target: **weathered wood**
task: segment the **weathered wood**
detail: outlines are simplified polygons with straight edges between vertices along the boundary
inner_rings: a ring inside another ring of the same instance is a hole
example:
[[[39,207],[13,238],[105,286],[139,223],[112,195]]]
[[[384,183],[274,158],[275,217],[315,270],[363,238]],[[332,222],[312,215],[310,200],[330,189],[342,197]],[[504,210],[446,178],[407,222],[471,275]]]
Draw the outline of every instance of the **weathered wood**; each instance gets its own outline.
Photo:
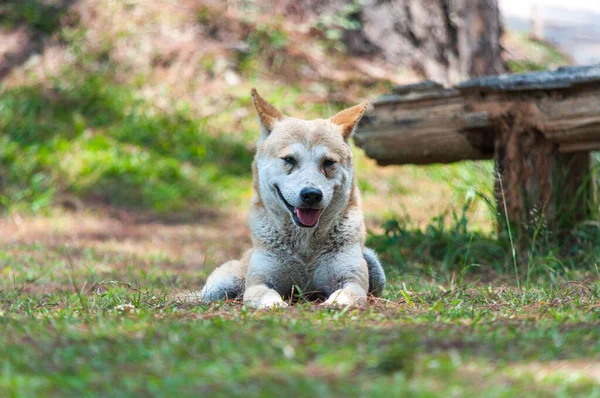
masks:
[[[563,67],[554,71],[532,72],[517,74],[507,74],[477,78],[468,81],[457,85],[456,88],[464,93],[473,91],[480,92],[507,91],[542,90],[565,89],[600,82],[600,65],[585,66]]]
[[[507,224],[512,225],[512,232],[519,238],[517,243],[529,245],[532,238],[552,230],[558,238],[563,238],[580,222],[586,219],[590,210],[589,202],[593,195],[593,181],[591,177],[590,156],[589,152],[560,153],[540,135],[530,132],[513,133],[497,141],[495,184],[495,195],[497,206],[498,225],[501,231],[508,231]]]
[[[494,151],[495,167],[495,194],[498,207],[498,225],[502,231],[508,231],[507,225],[510,224],[518,239],[518,244],[527,250],[536,236],[550,232],[557,238],[565,238],[576,224],[584,220],[588,212],[592,189],[592,182],[590,171],[589,152],[576,152],[571,146],[572,153],[561,153],[565,148],[551,139],[535,122],[539,108],[528,103],[516,102],[511,110],[498,117],[495,127]]]
[[[426,80],[421,82],[407,85],[397,86],[392,87],[392,92],[399,95],[404,95],[419,92],[429,92],[436,91],[444,89],[443,85],[437,82],[430,80]]]
[[[441,99],[449,99],[455,97],[457,97],[461,94],[455,90],[449,89],[447,90],[443,90],[427,92],[413,92],[402,95],[389,94],[381,97],[374,101],[374,105],[395,104],[407,103],[411,103],[420,100],[431,100],[436,98]]]
[[[493,155],[493,135],[490,136],[490,130],[486,129],[490,122],[487,112],[474,112],[430,120],[425,118],[383,119],[368,118],[363,127],[362,133],[355,138],[355,142],[366,150],[368,155],[376,159],[380,165],[397,164],[397,159],[401,158],[406,163],[418,164],[441,163],[448,163],[468,159],[490,159]],[[399,129],[405,130],[403,134],[396,134]]]
[[[489,126],[488,116],[486,112],[470,112],[465,109],[465,102],[456,89],[442,89],[440,85],[428,84],[408,86],[414,91],[396,89],[397,94],[382,97],[374,103],[375,110],[361,122],[360,128],[355,137],[355,142],[366,151],[367,155],[377,160],[382,165],[403,163],[425,164],[439,162],[447,163],[467,159],[483,159],[492,157],[491,146],[485,146],[485,131],[480,130]]]
[[[530,237],[540,230],[551,230],[558,236],[567,235],[571,228],[586,217],[593,190],[590,175],[589,150],[600,149],[600,70],[600,66],[562,68],[553,72],[529,73],[518,75],[505,75],[471,80],[448,90],[430,81],[406,87],[393,88],[394,94],[382,97],[374,103],[374,109],[362,122],[355,137],[356,143],[380,164],[419,164],[446,163],[464,160],[494,159],[496,167],[495,180],[495,194],[498,206],[499,226],[503,229],[510,225],[523,237]]]
[[[567,90],[539,91],[528,93],[494,93],[486,95],[479,94],[474,97],[470,96],[465,98],[466,106],[480,112],[488,112],[490,120],[489,128],[498,130],[498,120],[508,115],[523,114],[522,123],[528,128],[540,131],[544,137],[558,146],[558,150],[565,153],[579,151],[587,147],[596,147],[600,142],[600,82],[594,82],[585,87],[571,88]]]
[[[538,215],[544,214],[551,218],[554,213],[552,202],[552,169],[553,159],[557,154],[557,147],[547,140],[542,133],[535,129],[529,128],[525,121],[528,114],[521,112],[517,112],[506,116],[500,119],[494,142],[495,178],[495,194],[499,212],[499,222],[515,224],[520,229],[526,229],[533,225],[535,227],[542,218]]]
[[[380,164],[415,164],[446,163],[470,159],[490,159],[493,155],[493,137],[505,116],[517,113],[526,115],[522,120],[526,128],[540,131],[546,139],[557,145],[558,152],[569,153],[600,148],[600,67],[579,68],[565,68],[555,72],[542,72],[540,77],[533,74],[511,75],[474,80],[460,85],[455,89],[444,89],[432,82],[408,87],[412,90],[399,88],[395,89],[396,94],[384,96],[374,102],[374,109],[360,125],[355,137],[357,145]],[[519,86],[525,91],[517,91]],[[545,87],[541,91],[535,87]]]

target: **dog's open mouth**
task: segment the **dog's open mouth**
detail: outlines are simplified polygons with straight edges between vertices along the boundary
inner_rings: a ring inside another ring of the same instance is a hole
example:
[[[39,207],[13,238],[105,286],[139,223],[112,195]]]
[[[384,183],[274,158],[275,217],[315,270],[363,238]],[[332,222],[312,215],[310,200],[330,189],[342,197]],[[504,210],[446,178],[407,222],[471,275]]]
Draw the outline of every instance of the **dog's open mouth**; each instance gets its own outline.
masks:
[[[321,209],[300,208],[296,208],[294,211],[294,216],[301,222],[298,225],[305,227],[312,227],[316,225],[319,219],[319,216],[321,212]]]
[[[312,228],[318,223],[319,219],[322,209],[306,208],[298,208],[293,206],[286,201],[277,185],[275,185],[275,188],[279,197],[284,204],[290,212],[293,220],[297,226],[304,228]]]

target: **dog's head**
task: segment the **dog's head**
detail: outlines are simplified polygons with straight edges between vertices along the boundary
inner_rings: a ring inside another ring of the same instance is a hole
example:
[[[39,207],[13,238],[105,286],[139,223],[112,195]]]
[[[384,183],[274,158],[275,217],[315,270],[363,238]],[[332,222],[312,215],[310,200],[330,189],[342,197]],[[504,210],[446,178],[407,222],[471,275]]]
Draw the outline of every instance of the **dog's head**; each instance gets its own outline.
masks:
[[[281,214],[288,212],[296,226],[304,228],[315,228],[323,214],[339,212],[347,203],[351,192],[353,181],[352,154],[349,141],[355,127],[367,107],[367,101],[343,111],[328,119],[304,120],[286,116],[266,101],[253,88],[252,98],[259,117],[262,134],[258,144],[256,159],[258,186],[263,203],[272,210]]]

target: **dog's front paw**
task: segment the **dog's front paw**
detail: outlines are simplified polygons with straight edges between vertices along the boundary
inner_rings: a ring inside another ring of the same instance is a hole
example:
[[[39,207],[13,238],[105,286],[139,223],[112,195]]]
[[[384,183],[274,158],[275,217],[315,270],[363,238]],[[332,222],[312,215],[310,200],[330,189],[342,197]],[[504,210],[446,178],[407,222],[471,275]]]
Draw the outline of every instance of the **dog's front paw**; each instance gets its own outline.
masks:
[[[263,302],[262,302],[255,308],[260,309],[277,308],[281,308],[288,307],[287,303],[280,299],[278,300],[267,300]]]
[[[320,305],[325,306],[336,306],[343,307],[357,305],[363,305],[366,301],[366,297],[354,295],[348,292],[343,289],[340,289],[335,292],[331,294],[329,298],[323,303]]]
[[[243,302],[246,306],[258,309],[279,308],[287,307],[289,305],[282,300],[281,296],[274,292],[269,292],[260,297],[247,299]]]

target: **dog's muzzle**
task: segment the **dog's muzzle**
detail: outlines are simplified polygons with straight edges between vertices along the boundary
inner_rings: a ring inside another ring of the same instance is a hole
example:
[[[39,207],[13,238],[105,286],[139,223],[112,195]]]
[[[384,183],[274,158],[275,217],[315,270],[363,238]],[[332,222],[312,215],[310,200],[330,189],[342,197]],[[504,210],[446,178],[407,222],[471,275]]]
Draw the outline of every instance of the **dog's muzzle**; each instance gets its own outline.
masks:
[[[275,189],[280,199],[291,214],[293,220],[296,225],[302,228],[314,228],[318,223],[320,215],[323,209],[307,207],[295,207],[285,200],[278,186],[274,185]],[[304,188],[301,192],[301,198],[307,205],[309,202],[313,205],[322,201],[322,192],[314,188]],[[310,189],[310,192],[306,191]]]

